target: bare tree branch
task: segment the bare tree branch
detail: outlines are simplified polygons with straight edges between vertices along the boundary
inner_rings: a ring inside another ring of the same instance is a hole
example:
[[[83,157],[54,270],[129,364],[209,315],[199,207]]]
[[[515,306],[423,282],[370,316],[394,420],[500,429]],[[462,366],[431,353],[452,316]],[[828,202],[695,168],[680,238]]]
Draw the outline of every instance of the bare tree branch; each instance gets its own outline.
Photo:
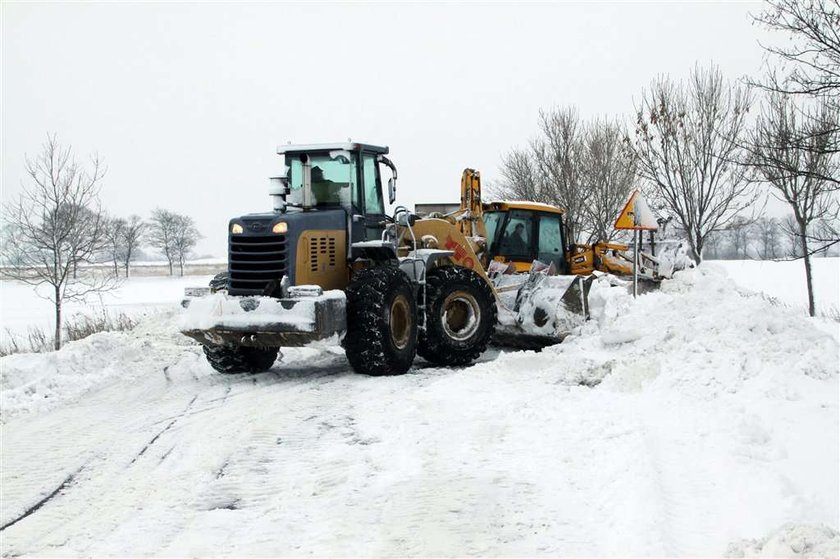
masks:
[[[64,147],[54,137],[49,135],[39,154],[32,159],[26,158],[26,169],[29,179],[17,201],[4,206],[4,245],[6,259],[13,264],[2,269],[3,276],[36,286],[47,285],[51,287],[49,298],[55,306],[55,349],[61,348],[62,306],[65,301],[82,299],[88,294],[110,289],[114,286],[113,277],[89,274],[81,278],[77,277],[76,270],[79,263],[90,261],[103,247],[106,218],[99,205],[98,195],[100,182],[104,174],[104,168],[97,156],[93,158],[88,168],[77,165],[70,146]]]
[[[751,102],[750,93],[745,87],[725,82],[719,68],[713,65],[707,68],[695,67],[688,82],[676,82],[665,76],[655,80],[636,108],[635,140],[626,142],[636,157],[639,177],[644,181],[655,205],[665,208],[678,220],[696,257],[699,261],[707,238],[715,231],[724,229],[737,216],[754,205],[758,197],[739,162],[745,155],[740,141],[746,131],[747,117]]]
[[[826,102],[807,113],[807,118],[802,119],[790,95],[772,92],[756,123],[750,139],[749,165],[754,172],[754,179],[769,186],[773,195],[791,208],[794,218],[785,223],[790,236],[799,241],[804,260],[809,299],[809,312],[812,317],[815,313],[809,243],[812,225],[819,222],[827,223],[836,222],[840,214],[839,183],[821,178],[825,176],[837,176],[840,171],[840,155],[822,150],[821,145],[835,140],[828,131],[837,130],[838,113]],[[800,138],[810,138],[810,145],[801,145]],[[836,237],[828,242],[834,244]]]

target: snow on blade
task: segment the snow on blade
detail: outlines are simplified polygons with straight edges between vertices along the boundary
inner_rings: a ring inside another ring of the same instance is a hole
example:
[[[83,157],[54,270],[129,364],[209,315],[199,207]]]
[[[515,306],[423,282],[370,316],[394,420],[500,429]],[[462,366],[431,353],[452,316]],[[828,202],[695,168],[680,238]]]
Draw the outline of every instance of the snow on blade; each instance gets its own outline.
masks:
[[[333,290],[316,297],[305,297],[298,299],[292,308],[283,305],[282,301],[276,298],[257,296],[247,298],[251,305],[247,311],[242,305],[243,297],[231,297],[223,293],[216,293],[206,297],[192,300],[189,306],[179,320],[180,330],[202,330],[216,327],[251,328],[258,330],[262,327],[282,323],[295,326],[300,332],[313,332],[316,328],[316,302],[334,299],[345,299],[343,291]]]

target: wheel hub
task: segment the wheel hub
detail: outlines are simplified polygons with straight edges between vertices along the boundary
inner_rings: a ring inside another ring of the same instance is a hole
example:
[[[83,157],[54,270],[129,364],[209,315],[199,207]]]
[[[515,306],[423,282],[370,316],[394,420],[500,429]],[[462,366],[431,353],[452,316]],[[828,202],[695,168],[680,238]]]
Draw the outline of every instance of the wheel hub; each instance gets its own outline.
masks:
[[[393,301],[390,308],[390,332],[392,341],[395,347],[399,349],[404,349],[408,344],[411,331],[411,321],[410,306],[409,302],[404,295],[398,295]]]
[[[455,291],[445,298],[442,307],[442,321],[445,332],[451,338],[460,341],[469,339],[477,330],[479,326],[479,316],[480,312],[478,303],[474,297],[465,291]]]

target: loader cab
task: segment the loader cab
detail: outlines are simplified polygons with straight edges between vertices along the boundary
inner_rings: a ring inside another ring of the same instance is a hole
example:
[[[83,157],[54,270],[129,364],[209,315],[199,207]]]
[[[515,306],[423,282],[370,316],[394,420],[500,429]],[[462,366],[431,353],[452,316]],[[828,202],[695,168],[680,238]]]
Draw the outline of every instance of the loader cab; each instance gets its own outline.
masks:
[[[274,295],[282,290],[281,285],[316,285],[326,290],[345,288],[349,280],[353,243],[380,239],[384,229],[385,213],[380,167],[387,166],[392,170],[388,193],[393,195],[396,170],[387,158],[388,148],[366,144],[347,143],[281,146],[276,152],[285,158],[283,175],[271,177],[270,192],[274,212],[241,215],[230,220],[228,242],[228,292],[232,295]]]
[[[528,271],[533,261],[538,260],[547,264],[554,264],[559,273],[567,273],[566,246],[563,223],[564,210],[552,206],[533,203],[493,202],[484,206],[484,221],[487,232],[488,259],[504,263],[512,263],[518,271]]]
[[[342,208],[347,213],[353,242],[381,239],[386,213],[383,192],[382,166],[390,168],[389,191],[389,202],[393,202],[395,190],[396,170],[393,164],[385,155],[389,152],[388,147],[357,143],[339,143],[333,144],[299,145],[279,146],[277,153],[285,156],[286,171],[284,179],[287,194],[285,202],[292,208],[298,208],[304,211],[315,211]]]

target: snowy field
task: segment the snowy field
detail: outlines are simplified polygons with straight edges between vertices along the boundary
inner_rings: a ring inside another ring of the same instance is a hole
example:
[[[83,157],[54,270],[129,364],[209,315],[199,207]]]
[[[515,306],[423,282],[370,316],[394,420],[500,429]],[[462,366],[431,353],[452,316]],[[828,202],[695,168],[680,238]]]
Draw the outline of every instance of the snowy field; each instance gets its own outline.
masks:
[[[840,337],[837,321],[811,318],[747,289],[774,289],[732,263],[711,263],[683,272],[660,289],[634,300],[620,288],[595,287],[591,297],[593,319],[564,343],[537,353],[490,350],[476,366],[456,370],[431,367],[420,359],[406,376],[379,379],[352,374],[336,344],[290,350],[266,374],[235,376],[215,375],[195,344],[177,334],[173,294],[169,310],[153,313],[132,332],[98,334],[50,354],[9,356],[1,359],[0,552],[5,556],[543,556],[838,556],[840,518],[838,380]],[[819,290],[838,280],[835,265],[819,271]],[[149,281],[150,306],[166,304],[160,287]],[[774,279],[788,273],[783,264],[764,264]],[[791,282],[781,295],[804,289],[804,282]],[[139,309],[146,296],[125,295]],[[9,303],[22,305],[22,292]]]
[[[742,287],[759,291],[788,305],[807,311],[808,305],[804,266],[802,260],[784,261],[732,260],[734,261],[711,261],[716,265],[722,266],[735,283]],[[817,310],[827,314],[840,316],[840,257],[815,258],[812,263],[816,296],[815,301]]]
[[[182,277],[140,277],[123,280],[117,288],[106,293],[89,295],[84,301],[70,301],[65,304],[64,311],[65,319],[70,319],[77,314],[93,315],[100,314],[104,311],[116,316],[122,313],[137,320],[162,309],[170,309],[183,298],[184,286],[207,286],[212,276],[186,276]],[[32,286],[16,281],[0,280],[0,341],[11,335],[22,336],[31,328],[39,328],[50,334],[54,326],[54,306],[46,297],[49,293],[47,286],[40,286],[36,291]]]

